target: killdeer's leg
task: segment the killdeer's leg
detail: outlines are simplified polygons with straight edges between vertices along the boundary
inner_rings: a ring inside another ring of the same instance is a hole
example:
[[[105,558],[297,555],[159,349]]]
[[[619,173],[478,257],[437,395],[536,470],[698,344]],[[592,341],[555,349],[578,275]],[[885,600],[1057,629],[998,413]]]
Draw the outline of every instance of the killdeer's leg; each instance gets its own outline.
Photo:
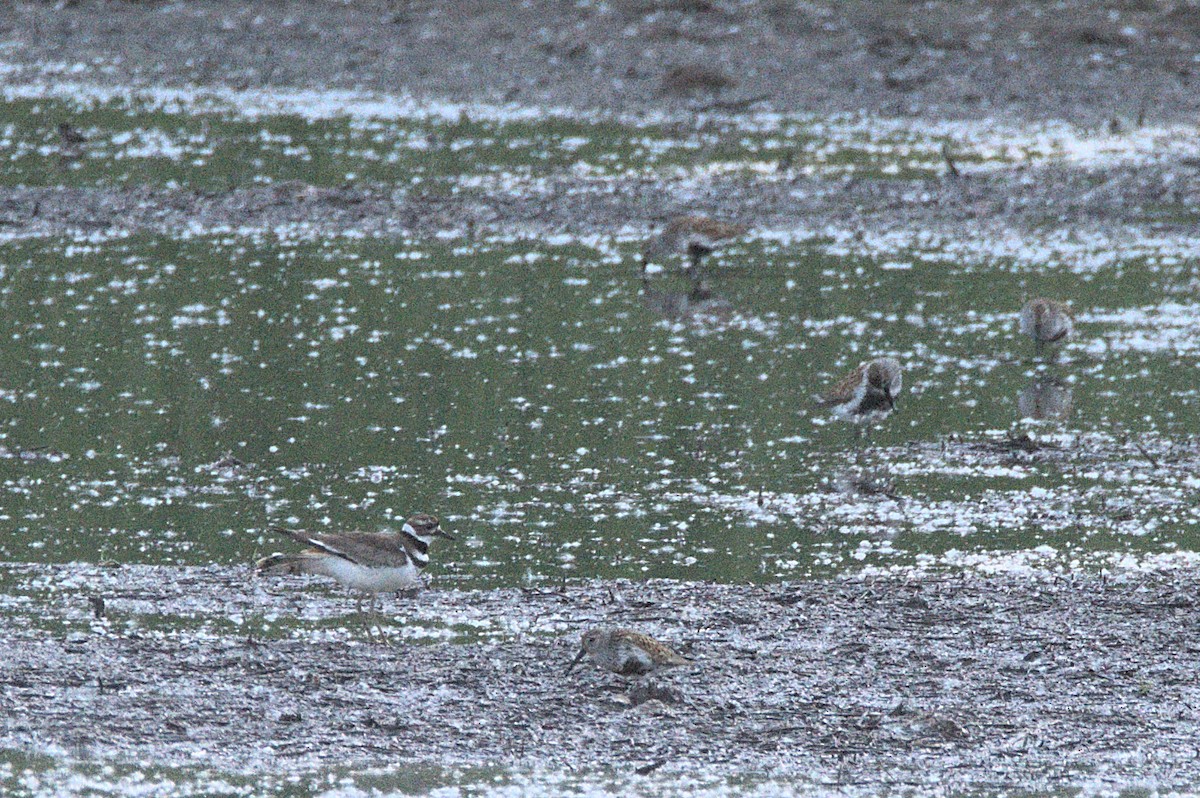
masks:
[[[387,633],[381,625],[380,620],[383,616],[382,607],[382,597],[380,597],[380,606],[377,612],[373,613],[373,628],[380,642],[389,645],[393,644]]]
[[[390,641],[380,622],[382,615],[382,599],[378,593],[372,592],[369,599],[369,604],[367,613],[364,617],[367,627],[369,637],[374,641],[390,644]]]
[[[375,604],[376,594],[372,593],[369,595],[367,608],[364,611],[363,602],[363,591],[355,591],[357,625],[365,632],[368,638],[374,640],[377,632],[381,633],[372,619]]]
[[[368,637],[370,636],[370,630],[366,623],[366,616],[363,609],[363,597],[362,593],[358,591],[354,591],[355,603],[355,625],[367,633]]]

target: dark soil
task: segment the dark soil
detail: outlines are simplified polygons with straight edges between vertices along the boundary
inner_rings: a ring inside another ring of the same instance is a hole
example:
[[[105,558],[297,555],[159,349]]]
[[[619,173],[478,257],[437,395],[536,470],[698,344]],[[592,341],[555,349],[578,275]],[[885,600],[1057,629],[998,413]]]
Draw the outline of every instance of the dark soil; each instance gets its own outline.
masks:
[[[96,77],[118,83],[361,88],[423,96],[623,111],[763,108],[824,113],[856,111],[929,118],[1060,119],[1090,126],[1143,117],[1152,123],[1191,121],[1200,109],[1195,55],[1200,49],[1200,15],[1187,3],[974,0],[933,2],[800,0],[622,0],[579,4],[551,0],[431,0],[330,3],[319,0],[256,1],[232,3],[69,0],[59,3],[12,3],[0,12],[0,35],[9,44],[4,57],[13,62],[89,63],[112,68]]]
[[[924,120],[1066,121],[1099,131],[1148,124],[1192,122],[1200,111],[1193,71],[1200,67],[1200,14],[1183,4],[984,2],[725,2],[717,0],[620,0],[581,8],[554,0],[524,2],[326,2],[156,3],[79,0],[62,3],[19,3],[0,8],[6,62],[25,67],[5,76],[9,82],[54,80],[64,64],[88,63],[102,68],[71,74],[71,79],[128,85],[215,85],[239,87],[360,88],[423,97],[554,106],[624,113],[662,112],[685,123],[705,108],[735,117],[740,110],[829,113],[856,112]],[[966,165],[961,179],[910,181],[858,179],[764,181],[735,176],[717,176],[697,187],[639,180],[586,181],[565,173],[545,187],[442,195],[417,191],[400,198],[392,185],[366,185],[313,193],[247,186],[216,193],[157,187],[0,189],[0,232],[18,236],[66,232],[306,226],[320,236],[350,229],[375,234],[476,230],[531,234],[654,225],[673,212],[705,212],[756,226],[833,224],[880,231],[907,226],[971,231],[994,223],[1019,227],[1141,225],[1154,229],[1191,230],[1200,216],[1200,169],[1186,156],[1107,169],[1060,166],[975,173]]]
[[[185,765],[198,761],[232,772],[284,771],[331,765],[370,766],[436,757],[442,763],[561,767],[592,763],[628,772],[663,759],[663,773],[761,774],[837,785],[1044,788],[1069,783],[1192,786],[1200,775],[1200,674],[1194,666],[1200,635],[1194,616],[1200,580],[1188,573],[1137,574],[1110,580],[1099,577],[965,577],[821,581],[766,587],[664,582],[570,583],[558,590],[427,591],[414,604],[390,599],[378,629],[389,642],[372,642],[347,596],[297,582],[258,582],[231,568],[10,566],[0,688],[0,748],[59,745],[84,757]],[[565,676],[581,630],[596,624],[629,626],[649,632],[696,658],[696,664],[635,682],[587,666]],[[258,638],[269,614],[290,639]]]

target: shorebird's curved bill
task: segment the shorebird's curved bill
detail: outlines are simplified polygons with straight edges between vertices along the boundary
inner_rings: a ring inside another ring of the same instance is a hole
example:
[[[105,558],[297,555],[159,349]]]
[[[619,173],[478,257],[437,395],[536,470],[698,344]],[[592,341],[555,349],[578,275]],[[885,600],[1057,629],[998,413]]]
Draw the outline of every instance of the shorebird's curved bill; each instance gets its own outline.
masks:
[[[885,387],[884,390],[885,397],[888,403],[889,409],[894,410],[895,408],[895,401],[890,391],[890,387]]]
[[[582,647],[577,655],[568,667],[564,673],[564,675],[569,675],[579,662],[584,658],[586,652]]]
[[[458,540],[455,536],[447,532],[439,526],[434,528],[433,533],[435,536],[439,536],[451,540]]]

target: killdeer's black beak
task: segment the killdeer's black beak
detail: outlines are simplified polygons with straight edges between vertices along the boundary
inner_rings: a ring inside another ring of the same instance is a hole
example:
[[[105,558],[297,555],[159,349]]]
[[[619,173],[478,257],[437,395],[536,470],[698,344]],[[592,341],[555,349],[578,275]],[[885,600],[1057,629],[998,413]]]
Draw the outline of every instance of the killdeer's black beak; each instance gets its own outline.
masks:
[[[581,648],[574,660],[570,664],[563,675],[569,675],[579,662],[584,658],[586,651]]]
[[[885,386],[884,391],[885,397],[887,401],[890,410],[895,410],[895,401],[890,391],[890,386]]]
[[[439,526],[434,528],[433,533],[436,536],[445,538],[451,540],[456,541],[457,539],[455,536],[447,532]]]

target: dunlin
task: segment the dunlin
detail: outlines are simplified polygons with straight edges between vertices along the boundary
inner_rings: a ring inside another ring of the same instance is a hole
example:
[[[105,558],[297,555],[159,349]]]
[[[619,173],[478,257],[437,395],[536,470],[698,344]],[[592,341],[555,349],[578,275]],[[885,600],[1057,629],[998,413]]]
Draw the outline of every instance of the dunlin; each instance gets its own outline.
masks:
[[[721,242],[743,234],[748,230],[745,226],[721,221],[701,216],[679,216],[671,219],[662,231],[647,241],[642,250],[643,275],[649,263],[663,261],[676,256],[684,256],[687,260],[685,272],[695,283],[700,281],[700,266],[702,258],[714,252]]]
[[[1046,344],[1058,344],[1066,340],[1073,332],[1073,319],[1069,306],[1063,302],[1041,298],[1035,298],[1025,303],[1020,312],[1019,323],[1020,332],[1031,337],[1035,341],[1037,357],[1042,357]]]
[[[615,628],[597,628],[589,630],[582,635],[580,651],[567,670],[568,674],[587,655],[596,665],[621,675],[642,675],[664,668],[687,664],[693,661],[676,653],[666,645],[644,634],[627,629]]]
[[[886,418],[895,408],[895,400],[902,387],[902,372],[900,364],[892,358],[879,358],[861,364],[838,381],[831,389],[814,397],[817,402],[829,408],[837,418],[857,423],[876,423]]]

